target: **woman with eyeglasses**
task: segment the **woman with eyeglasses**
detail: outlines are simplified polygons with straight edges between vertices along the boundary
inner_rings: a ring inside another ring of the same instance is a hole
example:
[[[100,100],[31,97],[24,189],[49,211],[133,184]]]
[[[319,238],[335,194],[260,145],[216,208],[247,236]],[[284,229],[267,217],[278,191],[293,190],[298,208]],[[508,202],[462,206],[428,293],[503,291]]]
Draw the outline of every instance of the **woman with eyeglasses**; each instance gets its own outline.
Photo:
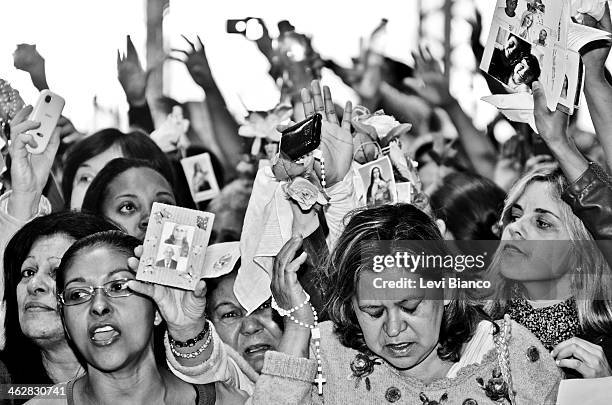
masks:
[[[84,371],[67,341],[57,308],[55,278],[58,266],[65,252],[76,240],[100,231],[115,229],[112,225],[97,217],[75,212],[62,212],[36,218],[20,229],[9,242],[4,253],[4,267],[6,271],[4,275],[6,320],[6,345],[1,353],[2,361],[6,364],[13,384],[53,384],[73,379]]]
[[[77,241],[65,254],[57,273],[56,281],[61,314],[67,337],[86,364],[86,373],[59,386],[66,393],[66,397],[54,401],[59,404],[115,403],[120,404],[219,404],[236,403],[241,397],[237,391],[231,391],[221,383],[193,385],[176,378],[167,368],[156,364],[153,347],[153,328],[163,320],[152,298],[133,292],[129,287],[130,281],[135,280],[135,272],[127,263],[140,241],[119,231],[110,231],[95,234]],[[212,341],[210,331],[205,327],[201,334],[194,338],[194,348],[201,352],[205,351]],[[28,403],[46,403],[44,398],[38,397]]]

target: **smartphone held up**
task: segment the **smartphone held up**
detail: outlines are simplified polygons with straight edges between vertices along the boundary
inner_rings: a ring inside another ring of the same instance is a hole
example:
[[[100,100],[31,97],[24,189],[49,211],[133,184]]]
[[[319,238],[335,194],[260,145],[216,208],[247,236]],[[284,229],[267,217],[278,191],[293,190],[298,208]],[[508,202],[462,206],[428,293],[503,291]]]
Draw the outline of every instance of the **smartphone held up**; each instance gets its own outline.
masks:
[[[37,102],[29,118],[30,120],[40,122],[40,126],[37,128],[28,132],[37,141],[37,147],[33,148],[29,146],[25,146],[29,152],[35,154],[39,154],[43,153],[47,146],[60,117],[66,101],[60,96],[48,90],[42,90]]]

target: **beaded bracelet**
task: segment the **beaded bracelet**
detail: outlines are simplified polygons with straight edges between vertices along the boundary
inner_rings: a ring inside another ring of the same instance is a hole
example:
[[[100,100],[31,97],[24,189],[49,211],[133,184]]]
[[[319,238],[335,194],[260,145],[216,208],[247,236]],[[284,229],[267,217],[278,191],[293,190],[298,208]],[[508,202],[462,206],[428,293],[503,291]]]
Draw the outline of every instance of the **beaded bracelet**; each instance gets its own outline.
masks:
[[[174,356],[178,358],[188,359],[192,359],[197,357],[201,355],[208,347],[212,341],[213,334],[209,333],[207,338],[203,344],[196,351],[189,353],[183,353],[179,352],[171,342],[170,344],[170,348]],[[167,337],[169,332],[166,332]]]
[[[203,340],[209,331],[210,328],[208,319],[205,323],[204,329],[194,338],[188,340],[184,342],[175,340],[172,336],[168,334],[168,338],[171,345],[180,348],[192,347],[196,345],[199,341]]]
[[[280,307],[273,297],[272,296],[271,304],[272,308],[276,310],[281,316],[289,316],[294,312],[300,309],[310,302],[310,297],[308,293],[304,291],[303,291],[306,297],[305,301],[302,303],[288,310],[286,310]]]

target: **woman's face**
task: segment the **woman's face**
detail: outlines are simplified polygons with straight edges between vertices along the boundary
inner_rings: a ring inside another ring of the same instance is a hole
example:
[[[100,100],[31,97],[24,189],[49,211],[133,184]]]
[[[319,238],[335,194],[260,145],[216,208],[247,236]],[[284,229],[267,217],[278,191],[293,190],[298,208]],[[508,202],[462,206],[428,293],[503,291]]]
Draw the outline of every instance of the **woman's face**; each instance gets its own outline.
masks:
[[[373,171],[373,178],[375,179],[379,179],[380,177],[380,169],[376,168],[374,168]]]
[[[527,14],[525,17],[523,24],[526,27],[531,27],[531,26],[533,23],[533,17],[531,14]]]
[[[55,290],[55,273],[66,250],[74,243],[74,239],[60,234],[51,236],[39,238],[33,245],[27,257],[21,267],[21,279],[17,286],[16,292],[19,324],[24,335],[35,341],[54,341],[65,340],[64,331],[58,311]]]
[[[140,168],[132,168],[117,176],[109,185],[102,206],[102,211],[105,216],[124,230],[128,234],[142,240],[145,235],[151,208],[154,202],[158,202],[171,205],[177,205],[171,186],[164,177],[153,169],[142,167]]]
[[[115,145],[103,152],[82,163],[78,168],[74,176],[70,204],[70,209],[80,210],[86,192],[93,179],[97,174],[107,163],[116,158],[124,157],[120,147]]]
[[[507,278],[520,281],[535,281],[557,279],[568,272],[567,259],[570,246],[569,242],[570,234],[563,220],[562,209],[564,203],[552,198],[551,187],[548,183],[537,181],[528,185],[522,195],[510,208],[504,220],[506,225],[502,234],[502,241],[499,247],[502,274]]]
[[[179,226],[175,226],[173,233],[174,240],[177,241],[181,241],[185,238],[186,234],[186,230],[183,227]]]
[[[246,359],[249,364],[259,373],[263,367],[264,355],[268,350],[276,350],[282,336],[282,331],[272,317],[272,310],[269,303],[264,304],[250,315],[246,316],[246,311],[240,304],[234,295],[233,288],[235,276],[230,274],[222,279],[210,296],[211,320],[223,342],[229,345]]]
[[[432,359],[437,358],[436,350],[439,341],[440,327],[442,320],[444,304],[443,299],[433,299],[422,290],[407,288],[405,295],[381,298],[379,294],[373,293],[372,273],[366,276],[362,275],[359,281],[358,293],[353,298],[353,307],[367,346],[372,352],[381,357],[397,369],[419,372],[420,365],[425,365]],[[395,269],[401,277],[414,277],[410,273]],[[385,269],[385,279],[389,276],[392,269]],[[381,275],[375,273],[375,278]]]
[[[64,306],[64,320],[68,333],[87,363],[104,372],[114,372],[139,361],[145,353],[147,347],[152,345],[152,333],[155,316],[154,304],[148,299],[135,294],[125,297],[109,298],[101,289],[97,289],[90,301],[70,306]],[[99,246],[82,250],[75,258],[71,266],[66,269],[64,290],[77,287],[96,287],[112,281],[125,278],[134,279],[136,275],[126,267],[128,256],[106,246]]]

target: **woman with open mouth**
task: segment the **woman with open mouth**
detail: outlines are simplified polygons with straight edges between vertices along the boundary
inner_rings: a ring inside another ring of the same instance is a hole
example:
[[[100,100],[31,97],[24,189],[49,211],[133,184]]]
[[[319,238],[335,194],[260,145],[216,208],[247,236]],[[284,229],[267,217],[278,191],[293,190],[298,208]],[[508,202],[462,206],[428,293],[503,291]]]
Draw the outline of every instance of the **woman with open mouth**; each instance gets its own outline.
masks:
[[[57,306],[55,283],[55,276],[61,260],[66,250],[77,240],[94,233],[117,228],[102,219],[78,212],[60,212],[36,218],[21,228],[8,243],[5,253],[4,262],[5,272],[4,276],[6,315],[6,344],[1,354],[11,376],[12,384],[53,384],[67,381],[83,373],[83,369],[72,349],[67,342]]]
[[[137,404],[217,404],[234,403],[239,397],[227,397],[238,393],[224,387],[223,383],[199,385],[189,384],[174,376],[167,368],[156,363],[153,348],[153,328],[163,320],[152,299],[144,295],[138,294],[128,287],[128,283],[135,282],[135,270],[128,265],[128,258],[132,257],[140,241],[119,231],[99,232],[78,241],[65,253],[56,277],[60,310],[68,338],[86,363],[86,374],[64,384],[66,397],[56,403],[74,404],[96,403]],[[201,351],[205,351],[210,342],[210,330],[205,328],[195,343]],[[180,333],[169,326],[168,333],[179,338]],[[31,403],[47,403],[44,399],[34,398]],[[193,292],[177,292],[177,294],[193,294]]]

